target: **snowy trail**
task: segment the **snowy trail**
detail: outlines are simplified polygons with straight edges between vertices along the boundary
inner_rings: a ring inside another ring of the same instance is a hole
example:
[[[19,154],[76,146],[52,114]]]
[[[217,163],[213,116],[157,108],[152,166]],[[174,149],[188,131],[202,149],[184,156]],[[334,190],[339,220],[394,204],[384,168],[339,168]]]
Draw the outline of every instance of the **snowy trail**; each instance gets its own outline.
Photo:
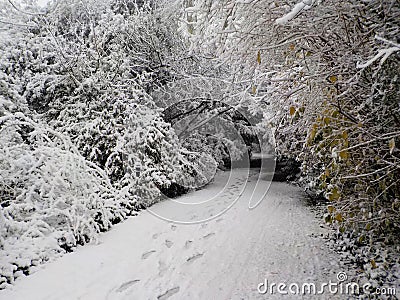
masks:
[[[303,203],[301,191],[297,188],[283,183],[273,182],[266,198],[255,210],[249,210],[247,206],[251,189],[255,183],[255,176],[251,176],[244,192],[240,190],[248,178],[245,170],[234,170],[232,174],[232,179],[218,196],[205,209],[189,210],[184,212],[190,220],[200,215],[204,218],[220,210],[222,202],[240,196],[238,201],[225,213],[204,223],[194,224],[174,224],[160,219],[145,210],[139,216],[130,218],[110,231],[101,235],[99,243],[78,248],[76,252],[66,255],[55,262],[49,263],[33,275],[18,279],[14,287],[0,292],[0,299],[179,299],[276,299],[280,295],[259,294],[256,287],[267,278],[269,282],[301,283],[306,282],[321,283],[336,279],[336,275],[340,270],[337,266],[338,257],[327,248],[319,236],[323,232],[314,215]],[[222,173],[216,181],[204,189],[179,198],[183,201],[198,201],[215,191],[228,173]],[[166,201],[153,206],[153,211],[167,211],[177,203]],[[332,299],[334,295],[319,295],[317,299]],[[288,295],[286,299],[309,297]]]

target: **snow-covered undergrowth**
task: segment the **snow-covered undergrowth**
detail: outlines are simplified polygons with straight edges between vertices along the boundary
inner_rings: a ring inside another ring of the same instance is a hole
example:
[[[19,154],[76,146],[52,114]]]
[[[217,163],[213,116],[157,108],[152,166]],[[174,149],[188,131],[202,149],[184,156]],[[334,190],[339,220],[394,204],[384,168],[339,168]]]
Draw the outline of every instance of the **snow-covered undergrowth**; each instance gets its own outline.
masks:
[[[4,28],[4,39],[0,39],[0,289],[6,287],[22,274],[30,274],[32,267],[75,249],[77,245],[96,240],[98,233],[107,230],[114,224],[160,200],[163,195],[176,196],[208,183],[212,176],[208,173],[216,164],[214,158],[195,152],[190,152],[181,146],[174,130],[161,118],[161,111],[150,97],[150,90],[171,80],[161,60],[167,60],[174,47],[174,31],[168,22],[155,23],[149,7],[131,7],[129,13],[124,6],[113,6],[114,1],[71,1],[60,2],[54,11],[45,17],[21,13],[8,3],[0,3],[1,16],[13,17],[13,23]],[[12,24],[30,24],[21,28]]]
[[[29,275],[31,267],[52,259],[68,251],[73,251],[76,246],[96,239],[98,233],[107,230],[114,224],[133,214],[139,207],[146,207],[159,200],[163,189],[167,190],[172,183],[181,182],[186,190],[208,182],[210,176],[204,172],[214,160],[204,159],[196,153],[173,151],[178,143],[177,137],[169,134],[170,127],[159,119],[149,121],[148,125],[132,130],[129,126],[125,133],[131,133],[130,139],[124,140],[122,135],[109,155],[109,162],[115,157],[125,157],[121,162],[126,173],[113,183],[107,166],[103,169],[83,156],[67,136],[42,123],[36,122],[26,116],[21,112],[10,112],[16,108],[11,102],[1,98],[0,115],[0,250],[0,288],[4,288],[22,274]],[[141,174],[136,174],[133,170],[137,161],[141,162]]]
[[[7,113],[0,107],[0,173],[0,289],[23,273],[28,274],[31,266],[37,265],[94,238],[99,231],[106,230],[115,222],[124,218],[131,213],[135,198],[129,197],[122,190],[118,190],[112,186],[105,172],[84,158],[72,144],[68,138],[46,126],[33,121],[20,112],[14,113]]]
[[[324,237],[329,248],[339,255],[340,263],[350,269],[348,281],[358,283],[361,288],[366,284],[370,285],[368,290],[361,289],[357,299],[393,299],[394,295],[394,288],[398,292],[400,285],[400,262],[397,254],[400,250],[399,244],[389,245],[385,243],[383,237],[380,241],[372,240],[368,243],[361,244],[356,242],[356,238],[357,232],[341,232],[329,226],[330,229]],[[320,218],[320,227],[325,228],[328,226],[325,219],[327,215],[325,199],[321,203],[313,196],[308,198],[311,200],[310,206],[311,210]]]
[[[331,234],[330,238],[328,241],[329,247],[340,255],[341,261],[345,264],[356,269],[356,272],[352,281],[357,282],[362,286],[367,283],[370,285],[369,290],[363,290],[359,299],[393,299],[393,288],[397,294],[400,286],[400,265],[397,254],[400,249],[398,245],[388,245],[381,241],[374,242],[367,245],[360,245],[356,243],[352,233],[344,233],[336,232]]]

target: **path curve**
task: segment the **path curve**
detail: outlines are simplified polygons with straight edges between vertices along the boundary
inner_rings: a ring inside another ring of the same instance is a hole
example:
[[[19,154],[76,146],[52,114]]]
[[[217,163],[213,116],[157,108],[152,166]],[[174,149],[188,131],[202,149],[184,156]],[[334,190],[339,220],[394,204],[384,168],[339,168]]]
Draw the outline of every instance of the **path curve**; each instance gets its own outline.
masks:
[[[39,299],[97,299],[268,299],[281,298],[279,294],[260,294],[257,289],[258,285],[266,280],[270,283],[297,283],[312,282],[319,283],[336,280],[336,274],[342,270],[336,265],[340,258],[330,251],[320,236],[326,233],[319,225],[319,221],[302,200],[304,196],[299,188],[283,183],[273,182],[265,200],[254,210],[248,210],[248,199],[256,180],[256,176],[250,176],[246,188],[235,205],[224,214],[205,223],[193,224],[173,224],[157,218],[145,210],[139,216],[130,218],[101,236],[98,244],[79,247],[76,251],[44,266],[37,272],[27,277],[18,279],[13,287],[0,292],[0,299]],[[231,173],[235,179],[215,201],[210,202],[208,210],[203,212],[190,211],[184,212],[190,214],[213,213],[213,209],[219,209],[221,202],[231,200],[239,190],[238,183],[244,184],[247,179],[246,170],[236,170]],[[218,186],[218,180],[204,189],[185,196],[187,200],[199,201]],[[159,211],[168,210],[172,202],[166,201],[155,205],[155,209]],[[334,299],[333,295],[319,295],[317,299]],[[301,298],[287,295],[285,299]],[[223,178],[228,173],[221,173],[218,178]],[[308,299],[307,295],[301,299]]]

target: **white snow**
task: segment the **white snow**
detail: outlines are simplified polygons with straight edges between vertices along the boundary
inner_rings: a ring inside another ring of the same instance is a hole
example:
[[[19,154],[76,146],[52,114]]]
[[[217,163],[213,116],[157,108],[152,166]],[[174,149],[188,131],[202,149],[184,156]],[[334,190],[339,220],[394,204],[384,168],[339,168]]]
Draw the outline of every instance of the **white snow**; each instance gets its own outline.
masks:
[[[276,19],[276,21],[275,22],[280,25],[283,25],[287,23],[296,17],[301,11],[306,10],[311,8],[312,6],[313,1],[309,0],[303,0],[295,5],[290,12],[283,16],[283,17]]]
[[[269,282],[327,282],[335,279],[338,271],[338,256],[330,251],[319,236],[324,232],[315,216],[303,202],[303,194],[299,188],[283,183],[272,183],[266,197],[256,209],[248,210],[248,201],[258,179],[252,172],[247,182],[247,170],[239,169],[233,171],[228,181],[229,172],[219,173],[214,183],[203,189],[172,201],[165,201],[152,206],[151,211],[142,211],[138,217],[132,217],[101,236],[98,244],[79,247],[76,251],[44,266],[31,276],[18,278],[14,286],[0,292],[0,299],[8,300],[43,299],[177,299],[270,299],[270,295],[259,295],[256,287],[267,278]],[[177,224],[154,217],[154,213],[184,221],[201,222],[194,224]],[[264,193],[270,184],[265,180],[263,189],[256,190]],[[227,211],[219,215],[229,206]],[[201,223],[202,219],[210,219]]]
[[[357,68],[362,69],[369,67],[372,64],[377,60],[380,58],[380,65],[381,65],[386,61],[389,56],[398,51],[400,51],[400,47],[399,46],[396,46],[385,49],[380,49],[376,55],[366,62],[364,63],[357,63]]]

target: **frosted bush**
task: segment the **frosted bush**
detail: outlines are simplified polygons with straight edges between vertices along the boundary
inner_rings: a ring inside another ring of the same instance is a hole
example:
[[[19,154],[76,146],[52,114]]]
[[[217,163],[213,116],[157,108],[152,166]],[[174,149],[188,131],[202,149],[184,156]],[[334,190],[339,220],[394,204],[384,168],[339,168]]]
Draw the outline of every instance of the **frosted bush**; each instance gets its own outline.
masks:
[[[0,262],[0,277],[3,285],[12,282],[18,271],[28,274],[30,267],[53,258],[58,253],[69,251],[77,245],[96,239],[97,233],[107,229],[114,223],[131,214],[135,198],[126,196],[122,191],[118,191],[112,186],[105,172],[83,158],[67,138],[42,124],[35,123],[21,113],[10,113],[0,118],[0,167],[1,171],[0,182]]]

